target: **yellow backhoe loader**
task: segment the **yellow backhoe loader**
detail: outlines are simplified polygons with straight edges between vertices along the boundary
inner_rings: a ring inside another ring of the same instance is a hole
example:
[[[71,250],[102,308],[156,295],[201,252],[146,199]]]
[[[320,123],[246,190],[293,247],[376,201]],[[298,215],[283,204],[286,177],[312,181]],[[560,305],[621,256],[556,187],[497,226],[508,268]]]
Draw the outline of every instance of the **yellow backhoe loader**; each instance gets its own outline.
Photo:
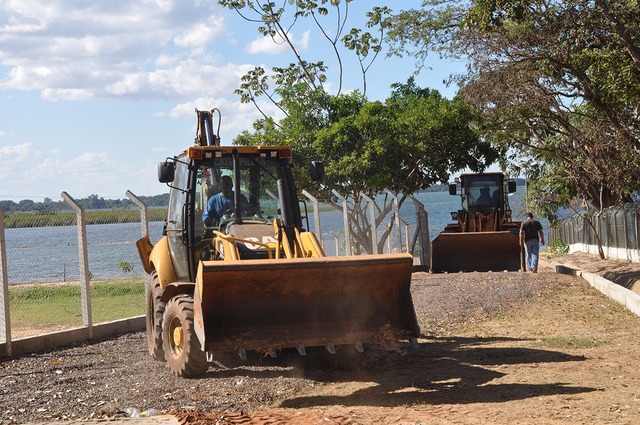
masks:
[[[436,272],[487,271],[516,271],[521,269],[521,252],[518,235],[521,222],[512,220],[512,212],[509,206],[508,194],[516,192],[516,184],[514,180],[506,179],[504,173],[497,172],[493,173],[463,174],[453,183],[449,185],[449,194],[461,196],[461,208],[451,213],[453,223],[447,225],[443,231],[432,241],[431,271]]]
[[[142,263],[149,276],[147,295],[147,332],[149,354],[156,359],[165,361],[176,376],[195,377],[204,374],[218,352],[236,352],[245,359],[248,349],[274,357],[283,349],[295,349],[304,356],[308,347],[322,347],[333,354],[339,345],[348,345],[359,351],[372,342],[394,348],[400,340],[416,344],[419,330],[410,293],[412,258],[409,254],[327,257],[315,235],[305,229],[290,167],[291,147],[219,146],[219,136],[211,131],[216,111],[198,111],[198,129],[195,145],[158,165],[159,180],[170,185],[170,198],[163,238],[153,247],[147,236],[137,242]],[[206,214],[208,204],[226,203],[229,208],[216,214]],[[312,163],[311,177],[317,180],[325,173],[322,163]],[[231,195],[223,187],[230,177],[234,185]],[[220,203],[221,193],[228,198]]]

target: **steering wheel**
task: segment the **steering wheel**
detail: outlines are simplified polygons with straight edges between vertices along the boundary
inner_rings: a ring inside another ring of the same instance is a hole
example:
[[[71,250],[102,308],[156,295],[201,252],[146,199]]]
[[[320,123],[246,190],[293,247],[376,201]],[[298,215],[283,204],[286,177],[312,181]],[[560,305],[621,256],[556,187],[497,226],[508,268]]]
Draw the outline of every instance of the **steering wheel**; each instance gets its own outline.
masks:
[[[235,209],[233,208],[229,208],[221,215],[220,219],[220,223],[231,219],[235,213]]]

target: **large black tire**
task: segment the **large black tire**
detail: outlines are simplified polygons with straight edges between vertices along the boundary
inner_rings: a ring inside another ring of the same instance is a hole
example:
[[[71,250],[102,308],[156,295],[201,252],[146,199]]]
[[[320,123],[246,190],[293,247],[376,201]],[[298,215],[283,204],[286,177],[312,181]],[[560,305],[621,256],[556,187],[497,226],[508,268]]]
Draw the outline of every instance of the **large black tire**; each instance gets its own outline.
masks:
[[[204,375],[208,368],[205,352],[202,350],[194,329],[193,298],[185,294],[180,294],[168,301],[165,308],[162,329],[164,352],[165,359],[172,373],[177,376],[188,378],[198,377]]]
[[[146,309],[146,323],[148,350],[151,357],[156,360],[161,361],[165,360],[163,347],[162,330],[162,323],[165,307],[165,303],[161,302],[162,290],[159,280],[155,271],[149,277],[147,292]]]

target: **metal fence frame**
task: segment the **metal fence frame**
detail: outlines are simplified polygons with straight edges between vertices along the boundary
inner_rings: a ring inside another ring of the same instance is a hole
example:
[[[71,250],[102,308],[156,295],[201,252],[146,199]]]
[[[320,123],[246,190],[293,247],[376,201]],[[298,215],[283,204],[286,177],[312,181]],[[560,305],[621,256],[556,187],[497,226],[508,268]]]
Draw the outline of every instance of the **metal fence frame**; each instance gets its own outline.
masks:
[[[640,240],[640,202],[636,202],[608,208],[601,212],[588,215],[581,213],[559,221],[556,226],[549,228],[549,243],[558,240],[569,246],[569,252],[581,252],[598,255],[597,239],[600,238],[603,250],[607,258],[621,259],[633,262],[640,262],[640,249],[638,241]],[[589,219],[593,224],[593,228],[589,224]]]

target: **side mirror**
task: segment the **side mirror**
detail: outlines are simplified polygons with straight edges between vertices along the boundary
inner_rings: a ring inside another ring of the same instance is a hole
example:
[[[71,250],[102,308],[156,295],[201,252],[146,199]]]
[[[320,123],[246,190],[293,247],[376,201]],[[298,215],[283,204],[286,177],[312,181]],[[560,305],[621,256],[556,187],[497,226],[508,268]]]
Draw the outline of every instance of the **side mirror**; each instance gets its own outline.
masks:
[[[449,194],[452,195],[456,195],[457,193],[457,185],[454,183],[450,184],[449,185]]]
[[[175,163],[167,161],[158,164],[158,179],[160,183],[173,183],[175,176]]]
[[[507,183],[507,187],[508,193],[515,193],[517,189],[516,182],[513,180],[508,180]]]
[[[320,161],[312,161],[310,167],[310,176],[313,181],[319,181],[324,179],[325,175],[325,170],[324,163]]]

